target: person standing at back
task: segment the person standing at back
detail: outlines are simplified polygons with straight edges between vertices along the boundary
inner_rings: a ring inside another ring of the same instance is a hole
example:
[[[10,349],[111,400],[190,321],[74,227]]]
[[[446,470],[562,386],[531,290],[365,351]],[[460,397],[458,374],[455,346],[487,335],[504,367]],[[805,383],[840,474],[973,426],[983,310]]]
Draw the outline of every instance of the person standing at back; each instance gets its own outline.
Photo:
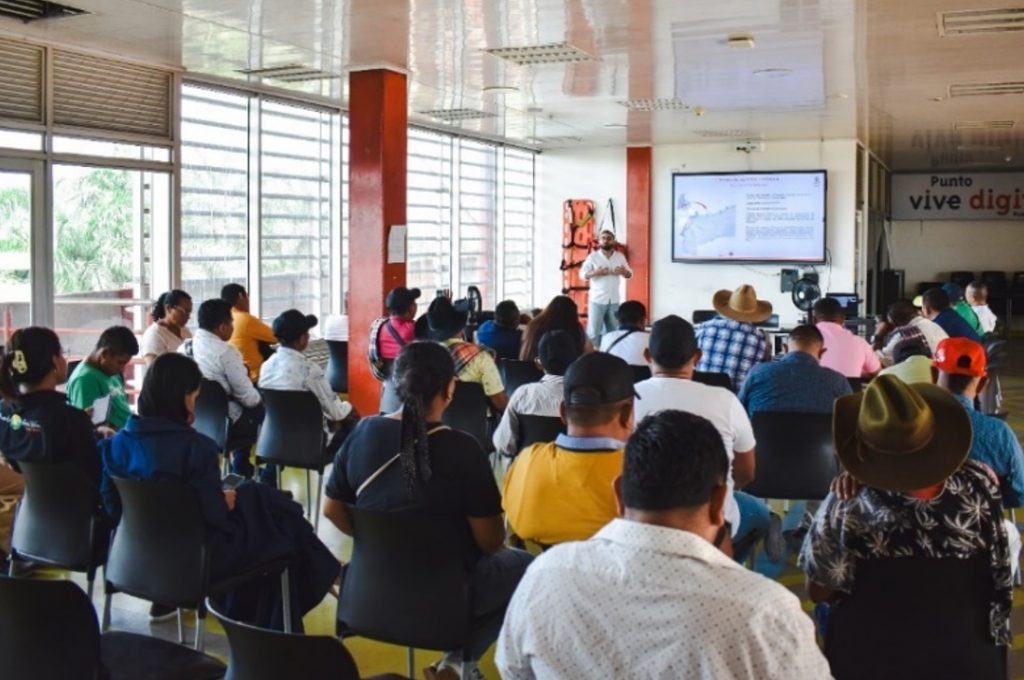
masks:
[[[748,372],[753,365],[767,359],[769,346],[766,336],[755,324],[766,320],[772,315],[772,304],[758,299],[755,289],[748,285],[742,285],[734,291],[720,290],[714,294],[712,305],[719,315],[699,325],[696,330],[696,339],[701,352],[700,361],[696,367],[698,371],[725,373],[729,375],[735,388],[741,386]]]
[[[601,231],[599,238],[599,249],[589,254],[581,268],[581,276],[590,282],[587,333],[595,347],[599,346],[602,334],[616,329],[615,315],[620,299],[620,277],[627,279],[632,278],[632,271],[626,259],[625,255],[615,249],[616,239],[613,231],[606,229]]]
[[[840,302],[834,298],[826,297],[815,301],[813,308],[813,317],[815,325],[823,337],[823,353],[819,360],[821,366],[838,372],[848,378],[871,378],[881,370],[881,363],[871,346],[866,340],[853,333],[844,326],[845,316]]]
[[[277,341],[270,327],[250,312],[250,300],[246,289],[238,283],[231,283],[224,286],[221,291],[221,299],[230,304],[234,330],[228,342],[240,352],[247,368],[250,380],[255,383],[258,379],[261,367],[266,358],[272,353],[271,346]]]
[[[602,338],[600,350],[618,356],[633,366],[643,366],[647,364],[644,353],[648,346],[649,333],[645,328],[647,310],[641,302],[629,300],[623,303],[617,310],[616,314],[619,326],[617,330],[605,334]]]

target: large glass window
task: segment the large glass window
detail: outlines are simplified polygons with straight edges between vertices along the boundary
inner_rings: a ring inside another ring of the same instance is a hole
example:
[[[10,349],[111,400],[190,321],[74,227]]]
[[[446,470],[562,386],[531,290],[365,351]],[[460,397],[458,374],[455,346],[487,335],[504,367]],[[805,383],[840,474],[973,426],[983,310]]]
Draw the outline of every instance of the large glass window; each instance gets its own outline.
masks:
[[[32,176],[30,172],[9,171],[0,166],[0,303],[1,324],[5,327],[9,324],[15,328],[30,324],[29,312],[31,297],[31,239],[32,217]]]
[[[410,129],[408,138],[407,183],[407,213],[408,239],[407,286],[420,288],[423,292],[424,310],[438,289],[452,288],[451,264],[452,256],[451,238],[452,210],[452,145],[450,136],[418,129]]]
[[[502,298],[515,300],[521,306],[533,305],[533,260],[532,255],[534,244],[534,165],[536,153],[507,147],[504,149],[503,216],[503,235],[502,239],[503,257],[502,269],[503,281]]]
[[[470,140],[462,139],[459,144],[458,187],[459,206],[458,217],[459,240],[458,249],[459,260],[458,295],[463,295],[469,286],[476,286],[480,291],[484,308],[493,309],[498,282],[496,278],[496,251],[494,247],[498,228],[497,213],[497,147]]]

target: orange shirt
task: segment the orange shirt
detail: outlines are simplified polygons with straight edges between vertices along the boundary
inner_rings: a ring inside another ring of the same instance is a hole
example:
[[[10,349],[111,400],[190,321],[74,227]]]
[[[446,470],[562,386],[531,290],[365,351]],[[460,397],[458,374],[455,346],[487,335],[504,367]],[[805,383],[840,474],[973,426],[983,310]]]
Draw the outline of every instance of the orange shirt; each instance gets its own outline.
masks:
[[[234,325],[234,330],[229,343],[239,350],[248,369],[250,378],[254,382],[258,379],[261,366],[264,360],[259,350],[258,342],[276,344],[277,340],[270,327],[252,314],[232,308],[232,314]]]

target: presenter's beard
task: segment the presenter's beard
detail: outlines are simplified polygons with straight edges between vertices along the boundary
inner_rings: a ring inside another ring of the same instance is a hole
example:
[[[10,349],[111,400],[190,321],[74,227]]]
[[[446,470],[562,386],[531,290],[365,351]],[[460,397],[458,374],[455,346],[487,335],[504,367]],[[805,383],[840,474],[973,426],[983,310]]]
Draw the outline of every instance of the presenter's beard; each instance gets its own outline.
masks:
[[[602,245],[601,248],[604,251],[609,252],[613,250],[614,246],[614,244],[610,244],[606,245]]]

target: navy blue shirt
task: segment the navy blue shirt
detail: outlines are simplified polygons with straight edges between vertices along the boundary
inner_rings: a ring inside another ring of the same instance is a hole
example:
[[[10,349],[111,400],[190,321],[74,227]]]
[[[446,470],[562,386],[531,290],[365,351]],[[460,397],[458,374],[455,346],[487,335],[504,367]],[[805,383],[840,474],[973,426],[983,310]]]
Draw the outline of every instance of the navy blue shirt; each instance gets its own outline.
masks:
[[[851,388],[847,379],[839,372],[821,366],[816,358],[804,352],[792,351],[770,362],[758,364],[751,369],[738,394],[738,398],[749,414],[761,411],[774,411],[820,413],[832,413],[834,402],[837,398],[851,393]]]
[[[977,333],[973,330],[968,322],[954,309],[950,307],[941,311],[937,315],[932,321],[938,325],[946,332],[949,337],[962,337],[970,339],[977,342],[981,340]]]
[[[522,331],[517,328],[512,329],[498,325],[494,321],[488,320],[483,323],[476,332],[476,342],[494,350],[498,358],[517,360],[519,356]]]

